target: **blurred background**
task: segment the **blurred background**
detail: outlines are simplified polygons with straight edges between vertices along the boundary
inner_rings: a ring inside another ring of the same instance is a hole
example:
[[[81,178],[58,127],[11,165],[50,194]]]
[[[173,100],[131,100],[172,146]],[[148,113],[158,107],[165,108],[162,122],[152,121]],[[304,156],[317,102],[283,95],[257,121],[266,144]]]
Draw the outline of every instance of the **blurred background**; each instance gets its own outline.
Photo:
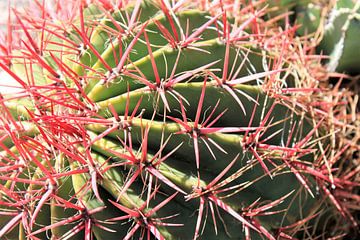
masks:
[[[10,3],[11,6],[16,6],[21,8],[22,5],[26,5],[30,0],[0,0],[0,20],[2,30],[4,27],[4,23],[6,23],[8,14],[8,4]]]
[[[10,3],[11,7],[15,7],[15,6],[20,10],[31,0],[0,0],[0,42],[3,42],[6,32],[6,27],[8,16],[8,7]],[[9,75],[0,68],[0,93],[5,94],[10,94],[15,92],[19,90],[16,88],[10,87],[14,85],[16,86],[17,82],[12,79]]]

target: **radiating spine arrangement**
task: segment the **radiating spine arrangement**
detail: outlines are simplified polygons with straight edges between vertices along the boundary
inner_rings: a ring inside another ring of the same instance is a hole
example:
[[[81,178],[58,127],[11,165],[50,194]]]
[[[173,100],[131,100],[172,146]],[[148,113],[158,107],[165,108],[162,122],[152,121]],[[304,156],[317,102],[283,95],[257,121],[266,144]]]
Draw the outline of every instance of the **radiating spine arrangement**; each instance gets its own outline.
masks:
[[[297,27],[290,24],[288,15],[273,16],[272,8],[277,1],[267,7],[264,1],[185,1],[152,0],[116,1],[107,0],[77,1],[45,1],[33,2],[24,12],[13,10],[1,46],[0,67],[21,86],[16,93],[0,95],[0,239],[293,239],[338,238],[356,236],[359,198],[358,134],[356,124],[356,96],[344,89],[323,87],[325,69],[321,64],[322,57],[315,54],[306,37],[296,36]]]

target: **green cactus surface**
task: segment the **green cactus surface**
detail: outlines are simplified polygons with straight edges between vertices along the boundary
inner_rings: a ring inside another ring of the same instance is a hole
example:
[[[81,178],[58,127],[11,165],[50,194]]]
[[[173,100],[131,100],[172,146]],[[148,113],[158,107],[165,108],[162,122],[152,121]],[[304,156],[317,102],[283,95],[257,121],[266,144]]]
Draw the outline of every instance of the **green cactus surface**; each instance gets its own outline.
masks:
[[[5,40],[1,47],[0,67],[20,85],[18,92],[10,94],[2,93],[0,103],[0,239],[94,239],[98,240],[133,239],[309,239],[344,236],[357,227],[358,221],[350,204],[360,203],[354,190],[360,185],[352,180],[359,175],[344,155],[354,147],[347,142],[336,143],[338,131],[334,127],[351,125],[333,118],[349,108],[326,98],[311,69],[317,60],[305,60],[302,41],[294,38],[294,30],[274,27],[261,18],[266,12],[263,3],[248,5],[232,1],[112,1],[108,0],[68,1],[36,1],[24,13],[14,10]],[[341,72],[349,64],[358,68],[347,52],[353,40],[346,40],[341,60],[336,68]],[[356,16],[348,24],[346,35],[356,34]]]
[[[312,33],[318,30],[319,28],[323,35],[317,48],[318,52],[328,56],[327,65],[328,71],[344,72],[348,74],[356,75],[360,73],[360,67],[357,55],[359,54],[356,50],[360,46],[358,38],[360,34],[360,5],[359,1],[353,0],[337,0],[330,3],[322,2],[324,3],[311,2],[307,4],[298,5],[297,14],[297,18],[298,24],[302,24],[302,27],[297,31],[301,34]]]

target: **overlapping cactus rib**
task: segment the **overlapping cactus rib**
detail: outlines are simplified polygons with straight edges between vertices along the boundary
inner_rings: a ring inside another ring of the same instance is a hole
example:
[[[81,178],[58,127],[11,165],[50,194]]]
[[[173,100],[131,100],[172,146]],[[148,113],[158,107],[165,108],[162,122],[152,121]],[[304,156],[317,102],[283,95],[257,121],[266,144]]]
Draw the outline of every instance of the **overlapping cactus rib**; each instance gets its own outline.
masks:
[[[309,239],[325,237],[341,238],[357,227],[358,221],[354,213],[358,208],[356,154],[356,144],[350,140],[356,135],[352,122],[355,118],[351,93],[323,88],[320,81],[322,67],[305,40],[295,37],[296,28],[287,24],[284,28],[278,27],[273,19],[266,18],[268,11],[263,2],[248,4],[237,1],[115,1],[61,1],[48,5],[48,1],[38,1],[24,13],[14,12],[15,23],[9,24],[7,37],[2,46],[1,67],[22,86],[18,93],[1,95],[0,238],[5,239],[276,239]]]

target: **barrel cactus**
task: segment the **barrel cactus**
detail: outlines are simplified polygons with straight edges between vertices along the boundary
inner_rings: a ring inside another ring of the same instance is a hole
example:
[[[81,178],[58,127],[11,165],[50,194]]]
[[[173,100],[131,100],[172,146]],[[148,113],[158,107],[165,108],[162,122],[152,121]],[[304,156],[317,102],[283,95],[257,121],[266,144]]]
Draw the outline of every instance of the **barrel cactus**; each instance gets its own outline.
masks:
[[[348,140],[356,130],[343,114],[352,114],[345,102],[346,93],[321,88],[316,75],[319,62],[299,39],[294,38],[295,29],[288,25],[282,30],[263,20],[267,8],[257,8],[257,4],[246,5],[236,1],[112,1],[108,0],[68,1],[36,1],[24,13],[14,10],[14,21],[8,23],[8,34],[1,46],[2,54],[0,67],[20,85],[18,93],[1,94],[0,157],[0,239],[279,239],[310,239],[320,237],[342,237],[357,227],[358,221],[354,213],[359,200],[356,190],[359,184],[356,180],[359,170],[350,156],[355,156],[356,144]]]
[[[297,10],[297,17],[298,23],[303,25],[302,26],[299,31],[300,34],[310,34],[316,31],[320,34],[318,49],[318,52],[330,57],[327,62],[327,67],[329,71],[334,71],[343,72],[354,75],[359,74],[360,65],[357,59],[357,51],[353,50],[360,47],[358,37],[360,33],[360,5],[359,1],[353,0],[338,0],[336,1],[311,1],[306,4],[298,5]]]

